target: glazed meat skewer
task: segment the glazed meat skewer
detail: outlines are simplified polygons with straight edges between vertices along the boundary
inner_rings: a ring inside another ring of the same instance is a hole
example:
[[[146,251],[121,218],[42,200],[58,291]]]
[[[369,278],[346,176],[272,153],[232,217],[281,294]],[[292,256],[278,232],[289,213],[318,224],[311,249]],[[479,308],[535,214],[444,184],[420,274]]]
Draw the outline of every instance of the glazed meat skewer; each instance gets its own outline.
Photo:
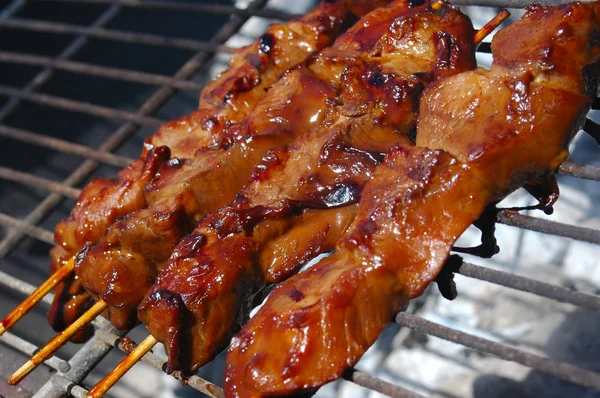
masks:
[[[218,354],[247,317],[255,296],[268,283],[276,283],[295,273],[306,261],[323,252],[331,250],[355,215],[356,207],[351,205],[358,201],[363,187],[389,148],[399,142],[411,145],[410,135],[416,126],[417,106],[423,83],[415,75],[433,80],[475,68],[474,31],[468,18],[450,6],[437,11],[409,9],[401,2],[395,2],[387,9],[370,14],[361,23],[367,26],[382,24],[386,29],[366,56],[354,57],[340,77],[341,95],[323,124],[300,137],[289,146],[269,152],[247,185],[239,192],[235,201],[203,219],[199,227],[176,247],[168,265],[148,292],[139,312],[141,320],[155,338],[164,343],[169,357],[169,370],[195,370]]]
[[[119,328],[131,327],[137,320],[136,309],[160,268],[181,236],[192,230],[197,218],[231,200],[268,149],[285,144],[311,126],[321,123],[326,103],[337,96],[336,78],[332,79],[332,74],[340,74],[347,62],[342,54],[359,43],[354,41],[355,33],[337,41],[330,56],[316,54],[287,72],[271,89],[247,119],[238,126],[230,125],[224,140],[227,144],[225,149],[206,148],[196,154],[193,159],[166,162],[145,189],[146,201],[151,202],[153,197],[160,202],[157,206],[131,213],[111,226],[106,236],[94,246],[88,246],[78,254],[77,273],[89,292],[103,297],[66,330],[55,338],[11,377],[9,382],[17,383],[49,354],[67,340],[71,335],[108,307],[112,323]],[[376,1],[363,5],[362,11],[374,6]],[[367,29],[373,35],[382,27]],[[312,69],[312,65],[323,68],[320,72]],[[369,40],[368,34],[361,40]]]
[[[349,218],[354,216],[354,212],[351,208],[357,206],[348,206],[344,208],[337,208],[326,210],[312,210],[306,211],[302,214],[302,218],[299,217],[300,220],[304,221],[304,223],[299,223],[298,228],[299,226],[299,231],[293,229],[296,227],[292,227],[290,231],[284,233],[283,240],[284,238],[286,243],[292,243],[300,241],[300,250],[302,250],[302,242],[307,240],[310,242],[314,242],[313,238],[307,236],[306,230],[311,229],[314,224],[311,224],[311,221],[318,220],[323,220],[323,219],[327,220],[332,214],[334,215],[330,220],[338,219],[336,220],[347,218],[347,217],[342,216],[343,212],[349,214]],[[153,336],[150,336],[125,360],[110,374],[100,383],[91,391],[91,395],[96,396],[100,396],[112,386],[136,361],[140,359],[143,354],[153,346],[156,342]],[[223,335],[223,328],[218,326],[224,324],[225,328],[226,326],[231,324],[231,317],[224,316],[226,317],[220,319],[217,317],[209,322],[207,319],[203,319],[207,325],[213,325],[209,326],[210,332],[205,333],[205,337],[207,336],[209,337],[208,341],[201,341],[202,339],[197,336],[193,344],[194,345],[198,344],[200,345],[196,351],[195,356],[198,352],[201,354],[200,361],[206,361],[210,359],[211,352],[215,352],[215,348],[209,345],[214,342],[217,347],[225,343],[217,339]],[[264,241],[265,238],[268,242],[270,236],[274,234],[268,232],[272,225],[269,225],[273,218],[270,217],[270,219],[264,222],[263,222],[261,226],[256,226],[254,229],[254,234],[253,238],[256,238],[255,243],[261,244],[258,242]],[[508,12],[504,12],[499,14],[496,18],[479,31],[475,36],[477,41],[481,40],[488,34],[508,16]],[[225,268],[231,274],[227,274],[227,278],[228,282],[225,286],[231,286],[232,281],[234,283],[233,285],[234,287],[237,280],[237,288],[243,291],[243,286],[239,286],[244,282],[236,278],[238,278],[239,273],[235,273],[235,265],[230,265],[229,269]],[[294,272],[294,269],[289,267],[281,266],[282,264],[277,265],[272,263],[271,264],[271,269],[275,269],[275,276],[281,278],[286,276],[286,272]],[[276,181],[284,179],[287,175],[285,173],[281,173],[281,169],[274,168],[276,170],[271,170],[265,174],[267,174],[267,180],[272,179],[271,183],[274,183]],[[227,294],[226,290],[220,292],[222,297],[221,298],[217,292],[217,297],[213,297],[219,301],[213,301],[214,307],[221,307],[226,306],[226,302],[232,297],[226,297],[232,294]],[[332,237],[338,236],[342,232],[339,228],[339,223],[332,222],[330,225],[336,227],[332,228],[334,232],[332,234],[331,230],[326,230],[326,236]],[[288,266],[293,264],[295,259],[298,266],[303,262],[296,256],[292,256],[291,260],[292,260],[290,265],[289,259],[284,255],[283,257],[287,258],[288,261],[284,261]],[[278,221],[284,221],[280,219],[275,221],[275,225],[272,231],[276,236],[279,232],[280,225],[277,225]],[[286,160],[286,165],[283,169],[289,168],[291,163],[291,169],[294,170],[294,162]],[[307,141],[305,142],[311,142],[310,135],[303,140],[304,137],[297,140],[301,142]],[[218,245],[211,244],[213,251],[218,251],[221,247]],[[163,318],[162,320],[165,320],[170,326],[177,325],[173,321],[177,322],[177,320],[171,319],[171,323]],[[178,314],[171,311],[167,308],[166,313],[172,316]],[[304,178],[300,176],[296,176],[291,180],[295,181],[298,179],[302,180]],[[235,303],[229,310],[238,308],[239,303]],[[331,243],[325,243],[322,239],[317,238],[320,242],[320,244],[328,245]],[[382,142],[378,145],[384,146],[392,144],[391,143]],[[184,275],[187,273],[186,269],[190,269],[184,266],[182,270]],[[329,167],[334,167],[337,162],[333,161],[329,165]],[[277,178],[270,178],[273,173],[280,176]],[[157,308],[152,308],[152,310],[155,315],[158,313]],[[217,332],[217,338],[213,338],[212,332]],[[202,331],[207,332],[206,328],[199,327],[199,330]],[[310,160],[306,162],[301,162],[302,165],[310,164]],[[363,136],[365,133],[360,131],[355,135],[359,136],[362,132]],[[254,209],[246,207],[246,210],[250,210],[250,214]],[[450,70],[444,71],[447,73],[451,73],[452,68],[450,66]],[[470,42],[472,35],[470,35],[466,42]],[[225,336],[232,331],[225,330]],[[393,82],[387,87],[394,87]],[[376,112],[380,108],[374,109],[369,109]],[[223,252],[228,253],[227,246]],[[274,213],[276,218],[278,218],[276,215],[279,212],[275,211]],[[412,51],[408,51],[407,56],[410,56],[411,52]],[[284,201],[293,202],[289,198]],[[292,236],[297,235],[292,238],[286,235],[290,235],[290,232]],[[315,135],[312,139],[314,141],[317,136],[319,135]],[[251,187],[246,193],[252,192]],[[472,52],[470,57],[466,56],[467,59],[472,58]],[[190,240],[193,241],[195,237],[193,235]],[[210,250],[204,254],[210,255]],[[247,262],[247,260],[242,259],[242,263]],[[440,69],[436,72],[444,73]],[[314,198],[312,198],[311,203],[315,204],[314,203]],[[210,269],[219,269],[215,266]],[[472,29],[469,23],[469,27],[468,31]],[[406,41],[410,43],[410,39],[407,38]],[[293,147],[296,145],[300,145],[297,141]],[[262,251],[269,251],[269,248],[265,249]],[[288,184],[289,187],[293,186],[293,182],[292,184]],[[238,205],[237,210],[242,210]],[[319,178],[320,182],[322,182],[323,178]],[[306,193],[306,189],[301,189],[305,193]],[[256,204],[256,198],[254,198],[254,204]],[[248,203],[246,204],[251,204],[246,200],[243,201]],[[315,212],[318,217],[314,218]],[[209,284],[212,279],[208,278]],[[328,198],[331,198],[331,195],[327,195]],[[385,109],[385,106],[381,106],[381,108]],[[178,267],[173,267],[174,271]],[[202,323],[202,318],[198,321]],[[397,136],[395,139],[402,138]],[[278,265],[281,269],[277,270]],[[317,150],[313,147],[313,151]],[[312,156],[308,156],[309,160]],[[320,223],[316,225],[324,225]],[[316,227],[320,231],[320,227]],[[219,264],[223,265],[223,261]],[[181,332],[186,333],[182,329]],[[199,362],[196,366],[200,366]],[[300,254],[301,257],[305,254]],[[230,326],[235,328],[235,325]],[[331,150],[332,144],[329,149]],[[352,136],[349,133],[348,136]],[[362,138],[364,138],[369,135],[367,135]],[[368,171],[368,165],[366,170]],[[265,168],[264,171],[268,171]],[[314,189],[314,184],[312,184],[312,185]],[[255,207],[254,210],[258,210]],[[303,229],[305,230],[303,233],[302,230]],[[212,257],[217,259],[218,257]],[[168,297],[168,294],[164,295]],[[217,312],[221,312],[218,309]],[[217,329],[213,329],[214,326]],[[324,148],[322,149],[327,152]],[[354,149],[359,152],[356,148]],[[294,152],[293,150],[289,152]],[[296,161],[298,158],[296,156]],[[309,255],[311,253],[309,250]],[[218,291],[220,289],[215,289]],[[233,294],[235,297],[235,292]],[[167,314],[167,319],[169,316]],[[202,359],[202,354],[204,356]],[[460,28],[457,30],[460,31]],[[249,184],[252,186],[252,183]],[[224,288],[228,289],[229,287]],[[458,59],[461,57],[457,57]],[[467,64],[469,63],[467,60]],[[339,135],[337,138],[339,139]],[[332,159],[328,159],[331,161]],[[271,215],[273,216],[273,212]],[[304,234],[305,236],[301,236]],[[176,296],[176,294],[172,296]],[[222,281],[218,282],[221,283]],[[331,204],[331,202],[328,203]],[[219,273],[219,271],[216,272]]]
[[[242,121],[264,96],[266,90],[276,81],[285,70],[303,60],[308,54],[328,46],[341,30],[357,15],[362,15],[378,4],[383,5],[389,1],[340,0],[323,2],[306,15],[285,24],[272,25],[264,35],[254,43],[235,52],[227,70],[206,86],[200,95],[200,109],[190,115],[164,125],[152,136],[148,138],[141,156],[112,180],[98,179],[91,182],[84,188],[70,217],[58,224],[55,233],[56,246],[51,252],[51,274],[57,272],[59,268],[64,267],[44,284],[21,305],[1,322],[0,334],[8,329],[53,287],[58,284],[54,302],[49,313],[50,323],[58,330],[62,330],[78,317],[89,301],[89,296],[72,275],[73,257],[86,244],[95,243],[117,218],[147,205],[143,188],[169,158],[192,158],[198,149],[210,145],[219,147],[228,124]]]
[[[583,123],[594,97],[598,95],[600,3],[567,4],[555,8],[531,7],[520,21],[499,32],[492,42],[493,64],[491,71],[482,69],[457,75],[431,85],[422,96],[416,147],[398,145],[392,149],[365,188],[356,220],[337,246],[338,251],[306,272],[293,277],[276,288],[265,304],[233,340],[228,352],[225,391],[227,397],[257,397],[288,394],[312,389],[337,378],[347,369],[355,364],[391,319],[410,299],[420,295],[441,270],[455,241],[473,221],[480,216],[488,204],[497,202],[526,182],[550,175],[568,155],[568,144]]]
[[[228,148],[221,150],[206,149],[198,153],[194,158],[163,167],[146,188],[146,197],[155,204],[145,209],[132,213],[114,223],[98,243],[83,250],[78,256],[76,272],[86,290],[109,305],[110,319],[117,328],[127,328],[137,322],[137,307],[167,261],[179,241],[193,230],[203,217],[232,201],[247,181],[252,171],[269,149],[287,145],[291,141],[323,123],[329,118],[340,95],[340,75],[358,56],[366,57],[374,48],[376,41],[389,27],[385,22],[372,22],[374,17],[367,17],[335,41],[333,45],[290,70],[274,85],[245,121],[229,129],[228,133],[246,137],[224,138],[233,142]],[[392,10],[402,14],[408,7],[404,1],[398,1]]]

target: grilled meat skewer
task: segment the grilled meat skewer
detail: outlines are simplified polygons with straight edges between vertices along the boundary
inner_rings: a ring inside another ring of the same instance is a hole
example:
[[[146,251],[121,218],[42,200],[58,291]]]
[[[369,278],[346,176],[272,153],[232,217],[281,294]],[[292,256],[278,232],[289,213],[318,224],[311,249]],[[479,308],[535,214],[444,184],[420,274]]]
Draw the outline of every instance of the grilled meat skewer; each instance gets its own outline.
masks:
[[[337,252],[305,272],[291,278],[276,288],[265,304],[233,340],[228,352],[225,391],[227,397],[257,397],[288,394],[312,389],[337,378],[347,369],[355,364],[395,314],[411,299],[421,294],[441,270],[455,241],[482,213],[487,205],[498,201],[527,182],[550,175],[568,155],[568,144],[582,125],[594,97],[598,95],[600,3],[566,4],[555,8],[532,6],[520,21],[499,32],[492,42],[493,64],[491,71],[480,69],[447,78],[431,85],[422,96],[416,148],[399,144],[391,150],[364,189],[357,217],[337,246]]]
[[[110,227],[106,235],[96,244],[80,252],[76,266],[76,273],[88,291],[110,304],[110,320],[119,328],[129,327],[137,321],[136,308],[179,240],[192,231],[202,217],[233,200],[267,150],[286,144],[322,122],[332,110],[340,91],[340,74],[356,57],[365,56],[373,50],[377,40],[390,27],[385,24],[373,23],[374,17],[366,17],[335,41],[334,45],[313,56],[289,71],[275,84],[246,120],[228,131],[244,137],[225,138],[233,143],[226,149],[204,149],[193,158],[166,165],[146,187],[146,198],[155,205],[129,214]],[[399,2],[394,9],[401,13],[408,7],[405,2]]]
[[[239,193],[233,202],[202,220],[199,227],[176,247],[167,267],[159,276],[140,306],[139,315],[154,337],[165,344],[169,358],[169,370],[194,370],[210,360],[225,347],[229,339],[247,317],[255,296],[269,283],[278,282],[297,272],[306,260],[331,249],[354,217],[362,189],[389,148],[399,142],[411,146],[410,135],[416,126],[417,106],[423,83],[417,76],[433,80],[475,68],[474,31],[469,18],[450,6],[434,12],[425,7],[409,8],[403,1],[396,1],[388,8],[374,11],[359,24],[380,30],[368,52],[345,53],[348,63],[340,77],[341,94],[324,123],[299,137],[289,146],[270,151],[256,170],[251,180]],[[352,30],[346,35],[365,36]],[[274,244],[285,244],[273,253]]]
[[[68,261],[85,245],[95,243],[104,235],[107,228],[118,218],[148,205],[144,187],[170,158],[192,158],[199,148],[221,145],[225,132],[230,124],[242,121],[265,95],[267,90],[285,70],[300,62],[308,55],[329,45],[338,34],[354,19],[379,4],[385,4],[390,1],[339,0],[322,2],[315,9],[303,16],[288,23],[271,25],[265,34],[254,43],[235,52],[227,69],[203,89],[198,110],[189,115],[163,125],[155,134],[148,138],[140,157],[113,179],[98,179],[91,182],[84,188],[70,216],[57,225],[55,233],[56,246],[51,253],[51,274]],[[89,297],[76,279],[72,278],[57,286],[54,302],[49,313],[49,321],[57,330],[61,330],[76,319],[89,301]]]

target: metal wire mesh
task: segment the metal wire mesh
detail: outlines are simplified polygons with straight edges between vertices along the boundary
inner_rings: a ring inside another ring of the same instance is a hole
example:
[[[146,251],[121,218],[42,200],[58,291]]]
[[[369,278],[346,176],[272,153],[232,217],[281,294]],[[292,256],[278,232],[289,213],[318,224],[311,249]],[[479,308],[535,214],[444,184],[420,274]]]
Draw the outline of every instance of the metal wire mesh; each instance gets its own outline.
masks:
[[[0,50],[0,63],[21,67],[35,67],[40,68],[21,88],[0,84],[0,98],[7,99],[0,107],[0,137],[42,150],[60,153],[79,158],[80,163],[68,177],[59,182],[42,174],[0,166],[0,179],[31,189],[42,190],[50,193],[24,214],[0,214],[0,222],[8,231],[0,242],[0,260],[17,249],[25,237],[52,244],[51,224],[57,220],[52,215],[65,199],[76,198],[80,191],[79,186],[103,166],[123,167],[132,160],[114,152],[144,127],[155,128],[163,122],[159,111],[179,90],[197,92],[203,84],[190,79],[219,53],[230,53],[232,48],[223,44],[252,16],[282,19],[289,19],[292,14],[263,8],[267,0],[254,0],[244,9],[222,5],[165,1],[109,0],[12,0],[0,13],[0,30],[68,36],[67,46],[55,56]],[[398,324],[500,357],[584,386],[600,389],[600,374],[437,324],[412,314],[400,313],[395,320]],[[122,338],[108,323],[98,319],[95,336],[67,361],[54,357],[45,365],[57,371],[35,396],[85,396],[86,390],[79,383],[113,347],[129,352],[136,345]],[[125,8],[175,10],[202,14],[231,15],[212,37],[204,41],[163,35],[126,31],[107,27]],[[137,109],[127,110],[40,92],[56,73],[86,75],[156,87]],[[113,131],[105,135],[95,147],[9,125],[10,117],[29,104],[65,110],[110,121]],[[194,51],[172,75],[167,75],[85,62],[76,60],[78,53],[85,50],[93,39],[135,45]],[[600,310],[600,297],[533,280],[506,272],[465,263],[454,271],[462,275],[592,310]],[[524,215],[512,210],[504,210],[498,213],[498,223],[600,245],[600,231]],[[38,20],[20,16],[21,11],[32,3],[63,3],[94,4],[101,13],[88,25]],[[417,397],[421,395],[354,369],[343,377],[363,387],[394,397]],[[600,182],[600,167],[564,162],[558,173]],[[0,285],[22,295],[29,294],[35,287],[16,276],[0,271]],[[36,345],[14,334],[6,333],[0,341],[30,356],[37,349]],[[219,387],[197,376],[193,376],[185,383],[209,396],[220,397],[224,394]],[[163,368],[165,359],[149,353],[142,359],[159,369]],[[598,132],[598,125],[588,119],[586,130]],[[523,5],[523,2],[512,2],[508,5]],[[489,45],[479,49],[489,52]],[[50,302],[51,295],[43,300]]]

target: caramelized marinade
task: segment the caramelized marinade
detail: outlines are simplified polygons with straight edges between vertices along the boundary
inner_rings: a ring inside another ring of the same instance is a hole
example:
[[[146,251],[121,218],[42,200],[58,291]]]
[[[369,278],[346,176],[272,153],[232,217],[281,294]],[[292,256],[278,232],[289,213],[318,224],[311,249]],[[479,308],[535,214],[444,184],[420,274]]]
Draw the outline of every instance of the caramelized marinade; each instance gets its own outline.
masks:
[[[335,37],[354,17],[352,12],[362,15],[368,9],[389,1],[340,0],[336,1],[325,1],[305,15],[286,24],[277,24],[270,26],[267,32],[254,43],[235,52],[226,70],[204,88],[200,96],[200,108],[189,115],[165,124],[153,135],[147,139],[140,157],[112,179],[96,179],[89,183],[82,191],[70,216],[58,224],[55,231],[55,242],[57,246],[51,251],[51,274],[71,258],[85,245],[96,243],[116,219],[148,205],[144,188],[169,158],[191,158],[201,147],[221,145],[228,125],[242,121],[265,95],[266,90],[275,82],[286,69],[300,62],[308,55],[329,45]],[[49,313],[49,320],[55,329],[61,330],[80,316],[88,302],[88,296],[76,278],[72,277],[55,288],[55,299]]]
[[[313,389],[335,379],[356,363],[396,313],[411,299],[419,295],[440,272],[456,240],[490,203],[495,203],[525,183],[550,175],[567,156],[569,142],[582,125],[593,98],[598,95],[600,3],[571,4],[552,8],[531,6],[522,19],[498,33],[491,44],[494,60],[491,70],[478,69],[438,81],[426,89],[421,100],[416,146],[399,145],[390,150],[364,189],[357,217],[337,245],[337,252],[305,272],[290,278],[275,289],[265,304],[234,338],[228,353],[225,386],[226,397],[257,397],[288,394]]]
[[[411,144],[410,136],[416,126],[418,99],[425,84],[418,76],[433,80],[475,68],[473,30],[468,18],[451,6],[435,12],[423,7],[408,9],[403,2],[395,2],[389,8],[376,11],[361,22],[361,27],[348,33],[356,38],[356,50],[343,54],[348,61],[339,79],[341,93],[321,125],[306,132],[289,145],[269,151],[233,202],[203,219],[197,229],[176,247],[167,267],[160,275],[140,306],[139,315],[153,336],[166,345],[169,356],[169,370],[193,370],[210,360],[225,347],[229,339],[245,320],[254,301],[266,284],[280,281],[295,273],[306,260],[331,249],[354,218],[362,190],[387,151],[396,143]],[[322,54],[334,54],[340,50],[334,46]],[[321,74],[325,70],[321,61],[314,66]]]
[[[379,37],[388,29],[388,25],[372,22],[382,12],[376,13],[357,24],[335,42],[333,46],[311,56],[285,73],[269,90],[265,97],[243,122],[229,126],[224,137],[225,146],[221,148],[203,148],[193,158],[167,162],[157,171],[156,176],[145,186],[145,196],[150,207],[129,214],[115,222],[98,242],[82,251],[77,259],[76,272],[88,292],[108,302],[111,322],[119,328],[129,327],[137,321],[136,308],[179,240],[192,231],[202,217],[233,200],[267,150],[284,145],[328,119],[340,94],[340,76],[346,67],[359,55],[373,50],[374,37]],[[404,2],[398,2],[391,12],[404,13],[408,9]],[[410,10],[415,14],[419,9]]]

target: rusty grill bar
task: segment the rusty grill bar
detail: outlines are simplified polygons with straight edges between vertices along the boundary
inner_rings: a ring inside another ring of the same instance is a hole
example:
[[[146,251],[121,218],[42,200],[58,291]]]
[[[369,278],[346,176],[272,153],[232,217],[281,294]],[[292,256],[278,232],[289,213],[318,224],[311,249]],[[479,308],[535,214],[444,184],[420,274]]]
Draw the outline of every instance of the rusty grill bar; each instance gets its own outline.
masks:
[[[0,137],[83,158],[83,163],[64,181],[56,181],[0,165],[0,178],[52,193],[22,219],[0,212],[0,223],[11,228],[0,244],[0,260],[16,249],[25,236],[51,244],[53,233],[38,225],[66,198],[76,198],[81,191],[75,186],[82,183],[102,164],[119,167],[127,165],[132,159],[111,153],[143,126],[157,128],[163,121],[153,116],[179,90],[200,91],[202,84],[188,80],[217,53],[231,53],[234,49],[223,44],[252,16],[285,20],[295,15],[263,8],[268,0],[253,0],[245,10],[229,6],[203,4],[179,1],[135,0],[13,0],[0,14],[0,28],[75,36],[70,44],[56,57],[0,51],[0,63],[44,67],[28,84],[21,88],[0,85],[0,96],[10,99],[0,110]],[[4,120],[18,109],[24,101],[54,107],[123,123],[97,149],[4,124]],[[478,350],[584,386],[600,389],[600,374],[459,331],[424,319],[416,315],[402,312],[394,319],[398,324]],[[135,113],[37,92],[39,88],[51,78],[56,70],[157,86],[157,90]],[[227,23],[209,41],[203,41],[105,28],[124,8],[137,8],[175,10],[214,14],[232,15]],[[197,51],[173,76],[96,65],[70,60],[85,47],[91,38],[136,44]],[[79,384],[114,346],[128,353],[136,345],[127,341],[105,320],[95,320],[96,334],[68,362],[53,356],[46,364],[57,371],[35,396],[58,396],[68,393],[77,397],[84,397],[87,391]],[[596,311],[600,310],[600,297],[465,262],[454,271],[465,276]],[[20,18],[14,16],[26,5],[34,2],[58,2],[106,5],[104,12],[88,26]],[[498,212],[498,223],[600,245],[600,231],[556,222],[520,214],[509,209]],[[394,397],[423,397],[416,393],[357,370],[351,370],[343,378],[366,388]],[[600,168],[566,161],[558,170],[559,174],[600,182]],[[31,293],[35,287],[7,273],[0,272],[0,285],[25,295]],[[219,387],[197,376],[191,376],[185,384],[212,397],[223,397],[223,392]],[[30,356],[38,348],[34,345],[11,333],[6,333],[0,341]],[[528,5],[530,0],[459,0],[452,3],[518,7]],[[166,360],[150,352],[142,360],[161,370]],[[585,128],[592,136],[598,135],[599,125],[588,119]],[[484,43],[478,51],[489,52],[489,45]],[[549,0],[544,4],[558,4],[557,0]],[[51,303],[51,294],[43,302]]]

